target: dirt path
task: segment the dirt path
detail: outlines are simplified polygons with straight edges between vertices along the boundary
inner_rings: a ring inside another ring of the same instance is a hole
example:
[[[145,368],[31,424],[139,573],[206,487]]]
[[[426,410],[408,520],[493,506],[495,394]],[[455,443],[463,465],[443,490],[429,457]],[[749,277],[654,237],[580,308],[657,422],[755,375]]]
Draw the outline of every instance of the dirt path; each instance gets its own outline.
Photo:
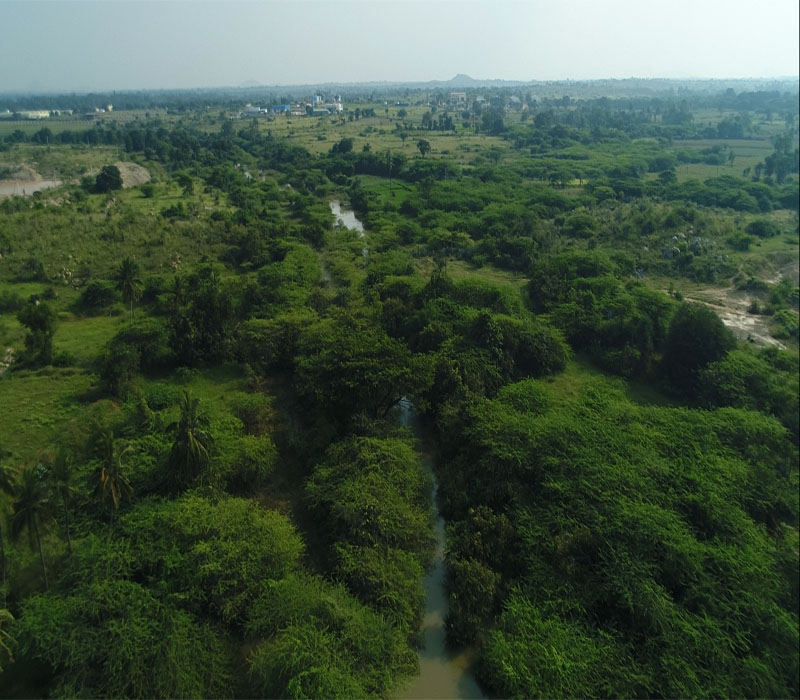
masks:
[[[755,297],[745,292],[739,291],[734,288],[709,288],[685,293],[684,298],[689,301],[703,304],[714,310],[723,322],[733,333],[738,339],[750,341],[757,345],[764,346],[770,345],[785,349],[785,345],[778,340],[771,336],[768,321],[769,317],[747,313]]]

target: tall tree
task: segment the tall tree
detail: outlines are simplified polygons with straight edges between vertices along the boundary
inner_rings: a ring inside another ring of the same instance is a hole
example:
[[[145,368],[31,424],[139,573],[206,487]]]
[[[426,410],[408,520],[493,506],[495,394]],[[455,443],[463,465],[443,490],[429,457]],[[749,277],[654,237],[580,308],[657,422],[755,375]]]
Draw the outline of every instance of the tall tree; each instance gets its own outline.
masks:
[[[427,153],[430,152],[431,148],[430,143],[424,139],[420,139],[417,143],[417,147],[419,151],[423,158],[424,158]]]
[[[132,488],[123,471],[122,458],[124,452],[119,454],[116,448],[113,433],[109,428],[102,428],[99,434],[96,449],[101,461],[98,472],[97,489],[98,496],[101,500],[109,503],[110,509],[109,529],[113,526],[114,515],[123,499],[131,500],[133,493]]]
[[[61,499],[64,510],[65,522],[65,532],[70,556],[72,552],[70,526],[70,515],[69,508],[74,496],[74,490],[72,477],[73,471],[73,464],[72,455],[62,448],[57,452],[48,472],[48,478],[52,489]]]
[[[14,659],[11,650],[12,639],[9,633],[5,628],[11,625],[14,621],[13,615],[6,609],[0,609],[0,652],[7,657],[9,661],[13,663]],[[0,673],[3,671],[2,663],[0,663]]]
[[[106,193],[112,190],[118,190],[122,188],[123,184],[123,180],[119,169],[113,165],[107,165],[102,167],[100,173],[96,176],[95,183],[95,191],[99,193]]]
[[[17,471],[7,464],[0,463],[0,491],[9,495],[13,495],[17,477]],[[4,537],[2,529],[2,516],[0,516],[0,568],[2,571],[2,589],[5,603],[5,585],[7,577],[7,563],[5,550]]]
[[[210,450],[214,440],[209,430],[210,421],[208,417],[199,410],[199,399],[191,397],[188,392],[184,392],[180,407],[181,411],[179,420],[168,427],[168,431],[175,431],[175,440],[169,456],[169,464],[173,487],[180,488],[188,487],[209,465],[211,458]]]
[[[130,318],[132,324],[134,316],[134,302],[141,298],[143,284],[139,276],[139,265],[133,258],[127,257],[120,265],[116,274],[117,288],[122,294],[124,301],[129,302],[130,306]]]
[[[25,339],[25,363],[35,366],[47,365],[52,362],[53,350],[53,345],[52,341],[56,325],[56,313],[45,303],[37,301],[26,304],[18,313],[17,317],[20,323],[30,329]]]
[[[20,474],[19,480],[14,491],[13,516],[11,526],[12,537],[17,538],[24,530],[28,531],[31,547],[35,544],[39,552],[45,587],[48,588],[48,581],[47,568],[41,540],[41,530],[48,520],[50,503],[49,492],[44,477],[45,470],[41,464],[25,466]]]

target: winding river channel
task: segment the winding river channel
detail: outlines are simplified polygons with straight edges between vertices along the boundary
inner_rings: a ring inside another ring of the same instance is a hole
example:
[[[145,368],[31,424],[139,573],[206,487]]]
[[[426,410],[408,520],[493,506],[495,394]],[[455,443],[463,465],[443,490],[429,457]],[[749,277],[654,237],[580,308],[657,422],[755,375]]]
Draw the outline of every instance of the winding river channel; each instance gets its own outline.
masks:
[[[422,448],[420,453],[423,464],[428,469],[433,480],[431,498],[436,517],[434,532],[436,540],[436,547],[431,567],[423,582],[426,598],[426,604],[422,627],[424,645],[419,654],[420,674],[397,696],[398,700],[423,699],[435,698],[440,699],[461,698],[468,699],[484,697],[469,669],[470,659],[468,652],[451,654],[446,647],[445,619],[447,612],[447,599],[444,587],[445,567],[445,521],[438,512],[437,497],[438,486],[433,469],[433,458],[426,445],[411,402],[404,398],[398,407],[400,423],[413,429]]]
[[[469,670],[470,658],[468,652],[450,653],[446,647],[445,619],[447,612],[447,598],[444,587],[445,569],[445,523],[438,511],[437,496],[438,484],[435,477],[433,458],[417,419],[413,405],[407,398],[403,398],[397,408],[399,423],[412,428],[418,441],[418,447],[423,464],[430,474],[433,481],[431,500],[436,516],[434,530],[436,545],[433,561],[423,583],[426,594],[426,604],[423,622],[423,646],[419,653],[420,674],[395,696],[396,700],[409,700],[436,699],[440,700],[485,698]],[[363,254],[367,258],[368,252],[364,227],[353,211],[342,207],[341,201],[333,200],[328,203],[336,220],[346,228],[357,231],[364,243]]]

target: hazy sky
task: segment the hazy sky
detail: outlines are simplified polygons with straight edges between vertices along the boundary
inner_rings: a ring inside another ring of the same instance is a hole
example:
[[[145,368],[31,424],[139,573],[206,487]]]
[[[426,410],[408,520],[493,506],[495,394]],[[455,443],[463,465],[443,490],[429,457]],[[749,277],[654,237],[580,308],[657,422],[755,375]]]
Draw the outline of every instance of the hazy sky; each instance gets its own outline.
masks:
[[[11,2],[0,0],[0,92],[18,90],[92,90],[234,86],[250,81],[266,85],[331,82],[446,80],[461,72],[476,78],[539,80],[644,77],[770,77],[798,75],[798,0],[475,0],[353,0],[171,1],[167,2],[107,0],[84,2],[65,0]]]

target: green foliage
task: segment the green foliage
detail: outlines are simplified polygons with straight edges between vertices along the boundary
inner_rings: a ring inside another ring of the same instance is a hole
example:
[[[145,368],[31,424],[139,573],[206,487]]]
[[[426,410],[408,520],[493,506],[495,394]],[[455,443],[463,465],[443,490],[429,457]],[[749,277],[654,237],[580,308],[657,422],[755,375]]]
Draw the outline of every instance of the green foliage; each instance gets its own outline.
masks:
[[[118,168],[114,165],[106,165],[101,168],[100,172],[96,177],[94,185],[94,191],[98,193],[106,193],[115,190],[119,190],[123,187],[123,182],[121,174]]]
[[[262,488],[276,469],[277,450],[273,441],[269,436],[258,435],[231,436],[227,435],[216,440],[216,445],[219,455],[216,459],[220,479],[226,484],[226,488],[233,493],[250,494],[252,490]]]
[[[796,693],[798,629],[795,586],[777,572],[798,516],[796,455],[777,421],[758,413],[734,409],[703,411],[634,406],[606,381],[592,380],[570,399],[531,381],[503,392],[500,398],[444,414],[445,458],[440,476],[443,501],[451,522],[451,595],[455,595],[449,626],[455,638],[472,640],[501,603],[503,611],[481,652],[480,675],[491,691],[501,696],[653,696],[782,696]],[[475,512],[479,503],[492,511]]]
[[[189,614],[161,601],[139,583],[124,580],[103,579],[79,584],[68,595],[52,594],[34,596],[25,601],[15,630],[19,640],[21,654],[44,665],[52,676],[52,693],[57,696],[80,697],[170,697],[230,696],[230,660],[221,641],[208,625],[200,623]]]
[[[296,361],[299,393],[335,422],[342,423],[355,414],[363,411],[367,416],[381,418],[405,395],[412,395],[424,386],[425,378],[420,366],[403,343],[392,338],[366,319],[345,313],[338,313],[312,326],[303,336]]]
[[[11,535],[15,540],[25,531],[27,531],[31,548],[37,547],[39,554],[45,590],[49,584],[47,567],[42,544],[43,529],[51,522],[50,507],[50,493],[45,480],[46,470],[42,464],[36,465],[26,465],[19,474],[18,482],[14,483],[11,528]]]
[[[213,268],[205,267],[183,279],[177,278],[168,323],[170,338],[170,347],[181,362],[189,366],[210,362],[219,362],[229,357],[237,318],[234,313],[234,300],[230,289],[223,284]]]
[[[143,288],[143,284],[139,276],[139,264],[133,259],[129,257],[121,262],[119,267],[116,272],[115,277],[117,281],[117,289],[122,295],[123,300],[130,304],[131,323],[133,320],[133,303],[141,298]]]
[[[766,219],[755,219],[748,224],[745,229],[748,234],[763,239],[770,238],[779,235],[780,231],[779,228],[773,221]]]
[[[743,349],[736,349],[729,352],[723,359],[711,363],[701,370],[698,379],[698,400],[701,405],[722,406],[732,406],[770,413],[780,420],[785,427],[793,433],[796,442],[798,437],[798,404],[795,389],[798,381],[798,368],[796,359],[778,349],[763,351],[759,354]]]
[[[199,479],[209,480],[208,468],[211,462],[211,450],[213,443],[213,438],[209,430],[210,422],[208,417],[199,411],[199,399],[191,397],[188,392],[184,392],[180,404],[180,416],[178,421],[168,426],[167,430],[174,433],[175,437],[168,461],[169,474],[165,478],[166,491],[180,491],[187,488]]]
[[[57,316],[50,306],[38,300],[27,304],[16,314],[20,323],[29,329],[25,339],[25,363],[34,367],[50,364],[53,359],[53,350],[52,341],[56,326]]]
[[[6,608],[0,609],[0,653],[6,657],[7,661],[13,663],[14,659],[12,652],[13,640],[8,630],[9,625],[14,622],[14,617]],[[0,662],[0,672],[2,674],[3,666]]]
[[[516,698],[543,697],[632,697],[640,694],[641,672],[629,655],[615,643],[613,637],[605,633],[566,619],[546,616],[524,596],[512,596],[507,604],[497,630],[491,631],[479,667],[479,677],[503,697]]]
[[[76,307],[80,312],[95,315],[103,312],[117,301],[116,289],[109,284],[98,281],[93,281],[84,290],[76,303]]]
[[[239,351],[245,361],[264,372],[285,371],[292,368],[298,351],[299,342],[304,330],[311,326],[318,320],[318,316],[312,309],[302,308],[278,314],[269,319],[250,319],[243,324],[239,343]]]
[[[145,319],[121,329],[109,343],[101,359],[100,376],[106,388],[117,398],[126,398],[141,371],[150,372],[163,369],[171,365],[174,360],[168,341],[167,331],[162,323],[155,319]]]
[[[262,509],[250,501],[226,497],[214,503],[197,495],[188,495],[174,501],[143,503],[124,515],[119,522],[120,536],[130,540],[134,565],[143,579],[154,585],[164,586],[180,605],[194,614],[211,614],[224,622],[239,625],[248,617],[250,607],[270,581],[280,580],[297,569],[303,549],[302,541],[286,518],[276,512]]]
[[[416,655],[409,649],[401,635],[376,613],[361,605],[341,588],[307,576],[291,576],[283,580],[269,583],[261,596],[252,606],[248,628],[249,634],[268,638],[253,651],[249,661],[251,681],[256,694],[263,697],[315,698],[320,697],[384,697],[398,677],[409,675],[416,669]]]
[[[122,459],[125,451],[120,452],[116,444],[113,432],[107,427],[100,427],[96,434],[94,448],[99,459],[99,463],[95,475],[95,487],[98,498],[102,503],[107,504],[110,512],[109,525],[113,524],[113,519],[123,500],[131,500],[133,496],[133,490],[128,479]]]
[[[418,555],[424,563],[430,544],[428,526],[429,508],[426,494],[430,485],[409,442],[400,438],[353,438],[333,445],[329,450],[324,463],[317,467],[308,482],[306,492],[310,503],[327,521],[326,531],[330,537],[365,546],[380,545],[400,548]]]
[[[330,446],[324,463],[316,467],[306,486],[306,497],[323,524],[327,540],[334,550],[334,573],[363,601],[382,611],[396,626],[409,636],[415,632],[424,603],[421,582],[423,568],[430,555],[432,543],[429,528],[430,509],[427,493],[431,484],[409,442],[399,438],[353,438]]]
[[[681,304],[676,312],[670,324],[664,347],[662,369],[675,390],[691,396],[697,385],[698,373],[707,365],[723,358],[725,354],[735,346],[735,339],[716,314],[710,308],[697,304]]]

